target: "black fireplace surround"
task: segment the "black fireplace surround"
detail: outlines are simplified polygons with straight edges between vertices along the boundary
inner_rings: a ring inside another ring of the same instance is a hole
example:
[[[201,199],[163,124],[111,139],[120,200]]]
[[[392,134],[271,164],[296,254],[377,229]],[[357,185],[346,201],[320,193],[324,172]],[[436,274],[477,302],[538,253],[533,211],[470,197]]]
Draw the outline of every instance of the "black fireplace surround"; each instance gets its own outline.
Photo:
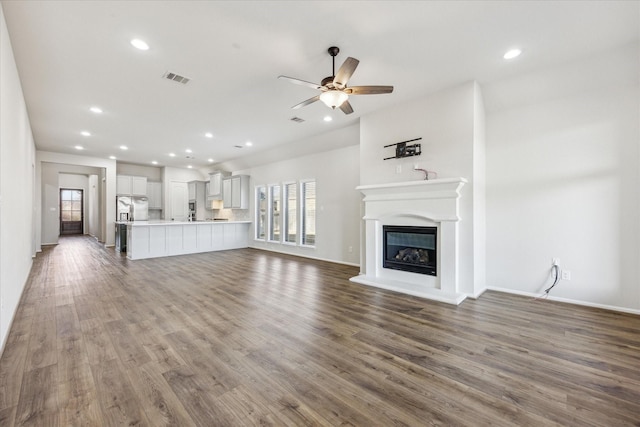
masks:
[[[383,267],[391,269],[435,276],[437,276],[437,227],[393,226],[383,226]]]

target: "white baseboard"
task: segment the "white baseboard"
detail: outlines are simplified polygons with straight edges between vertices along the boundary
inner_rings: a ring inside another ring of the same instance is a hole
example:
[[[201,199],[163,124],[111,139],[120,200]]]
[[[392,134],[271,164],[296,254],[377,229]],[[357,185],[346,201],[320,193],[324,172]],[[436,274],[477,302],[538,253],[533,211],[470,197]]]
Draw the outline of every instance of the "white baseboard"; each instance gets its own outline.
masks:
[[[323,258],[306,255],[302,254],[276,250],[253,246],[249,246],[249,248],[259,250],[278,253],[288,255],[311,259],[321,261],[334,263],[351,266],[356,267],[360,267],[359,263],[352,263],[341,261]]]
[[[632,314],[640,315],[640,310],[602,304],[588,302],[584,301],[552,296],[547,296],[545,299],[552,301],[596,308]],[[541,293],[534,293],[503,288],[497,287],[488,287],[487,290],[513,294],[535,298],[540,297]]]

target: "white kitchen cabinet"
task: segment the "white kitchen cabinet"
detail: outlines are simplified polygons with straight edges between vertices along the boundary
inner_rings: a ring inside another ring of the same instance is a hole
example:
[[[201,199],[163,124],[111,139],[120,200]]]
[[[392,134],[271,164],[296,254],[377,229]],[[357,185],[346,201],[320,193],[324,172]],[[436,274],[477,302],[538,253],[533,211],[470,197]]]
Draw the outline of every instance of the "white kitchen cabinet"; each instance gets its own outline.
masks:
[[[231,182],[231,178],[227,178],[222,180],[222,192],[223,208],[228,209],[232,207],[232,195],[231,193],[232,189]]]
[[[127,258],[132,260],[224,250],[232,249],[245,248],[249,246],[250,221],[209,222],[147,221],[149,222],[134,222],[127,224]],[[184,189],[186,197],[186,185]]]
[[[210,173],[209,185],[207,193],[207,200],[222,200],[223,189],[222,187],[224,178],[230,175],[228,172],[219,171]]]
[[[147,191],[148,203],[149,209],[163,209],[162,202],[162,182],[147,182]]]
[[[138,176],[132,176],[132,195],[137,196],[147,196],[147,178]]]
[[[147,177],[124,175],[117,175],[116,179],[116,194],[126,196],[147,196]]]
[[[189,201],[197,200],[196,199],[196,182],[194,181],[190,181],[192,182],[188,182],[188,197]]]
[[[116,187],[116,191],[117,195],[130,196],[132,193],[132,183],[131,176],[121,175],[117,175]]]
[[[249,183],[250,177],[247,175],[237,175],[229,177],[223,179],[223,205],[225,209],[249,209]]]

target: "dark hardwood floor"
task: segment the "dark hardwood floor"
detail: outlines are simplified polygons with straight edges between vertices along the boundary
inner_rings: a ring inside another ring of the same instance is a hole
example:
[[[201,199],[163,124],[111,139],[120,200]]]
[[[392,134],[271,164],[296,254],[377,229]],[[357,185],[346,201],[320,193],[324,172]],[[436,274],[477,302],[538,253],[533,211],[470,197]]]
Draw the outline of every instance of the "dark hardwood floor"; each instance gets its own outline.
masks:
[[[134,425],[155,426],[347,425],[362,426],[423,425],[464,426],[607,426],[640,425],[640,316],[630,315],[491,292],[456,307],[353,284],[347,280],[358,273],[356,268],[248,249],[147,260],[131,261],[87,237],[66,237],[37,256],[0,363],[0,426],[105,426]]]

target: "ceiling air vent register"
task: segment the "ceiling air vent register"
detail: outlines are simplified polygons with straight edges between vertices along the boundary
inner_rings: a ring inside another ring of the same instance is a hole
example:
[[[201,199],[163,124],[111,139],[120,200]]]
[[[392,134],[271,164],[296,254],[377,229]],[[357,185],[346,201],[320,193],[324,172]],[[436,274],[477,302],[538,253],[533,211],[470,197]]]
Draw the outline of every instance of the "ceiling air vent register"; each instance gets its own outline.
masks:
[[[185,77],[172,72],[167,71],[163,76],[163,78],[179,83],[183,84],[187,84],[190,80],[190,78]]]

